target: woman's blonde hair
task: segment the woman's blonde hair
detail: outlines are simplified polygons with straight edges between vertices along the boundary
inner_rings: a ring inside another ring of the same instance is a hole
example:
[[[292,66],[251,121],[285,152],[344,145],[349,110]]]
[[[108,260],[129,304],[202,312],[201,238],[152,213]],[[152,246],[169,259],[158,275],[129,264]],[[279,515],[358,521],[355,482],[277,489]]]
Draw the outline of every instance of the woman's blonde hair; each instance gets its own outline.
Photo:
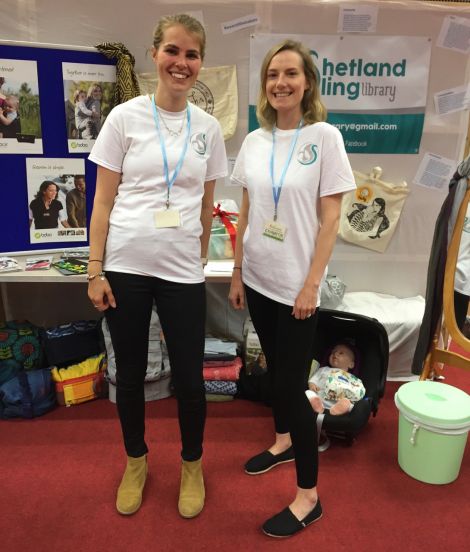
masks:
[[[91,96],[96,89],[99,89],[100,92],[103,93],[103,89],[100,83],[94,82],[89,87],[87,92],[87,96],[88,98],[91,97]]]
[[[326,120],[327,114],[327,110],[320,97],[319,84],[319,74],[309,50],[299,42],[288,39],[270,48],[263,61],[260,73],[261,84],[257,104],[256,115],[260,126],[267,129],[271,129],[275,124],[277,115],[276,111],[270,104],[266,95],[266,90],[267,72],[270,64],[274,56],[283,51],[293,51],[299,54],[302,60],[304,73],[308,84],[308,88],[305,92],[301,103],[303,118],[305,124],[311,124]]]
[[[176,15],[170,15],[161,18],[154,30],[153,35],[153,45],[158,51],[158,49],[162,42],[164,33],[168,28],[178,25],[182,26],[190,33],[195,35],[199,41],[201,61],[203,60],[205,55],[206,41],[206,34],[204,28],[200,22],[192,16],[185,14],[178,14]]]

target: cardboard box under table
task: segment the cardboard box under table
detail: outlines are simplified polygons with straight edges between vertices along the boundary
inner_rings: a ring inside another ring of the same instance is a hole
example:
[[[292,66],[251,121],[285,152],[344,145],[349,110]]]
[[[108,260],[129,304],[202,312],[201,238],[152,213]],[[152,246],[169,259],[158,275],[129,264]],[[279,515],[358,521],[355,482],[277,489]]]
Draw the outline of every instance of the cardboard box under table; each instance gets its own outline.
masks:
[[[106,357],[103,353],[89,358],[80,363],[63,368],[54,367],[51,372],[53,380],[55,381],[57,401],[61,405],[69,406],[73,404],[77,404],[107,395],[107,383],[104,378],[106,367]]]

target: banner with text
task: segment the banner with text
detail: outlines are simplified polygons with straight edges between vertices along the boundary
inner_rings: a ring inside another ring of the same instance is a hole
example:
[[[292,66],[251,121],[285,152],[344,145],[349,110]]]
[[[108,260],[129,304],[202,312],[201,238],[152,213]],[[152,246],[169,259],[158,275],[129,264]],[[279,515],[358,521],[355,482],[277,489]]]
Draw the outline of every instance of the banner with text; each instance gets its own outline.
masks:
[[[322,99],[328,110],[328,121],[342,131],[347,153],[399,153],[418,154],[425,116],[431,49],[431,41],[426,37],[394,36],[375,36],[299,35],[261,34],[252,37],[250,49],[249,130],[255,130],[259,126],[256,117],[256,104],[260,80],[260,70],[264,56],[271,47],[288,38],[300,41],[310,50],[320,75],[320,88]]]

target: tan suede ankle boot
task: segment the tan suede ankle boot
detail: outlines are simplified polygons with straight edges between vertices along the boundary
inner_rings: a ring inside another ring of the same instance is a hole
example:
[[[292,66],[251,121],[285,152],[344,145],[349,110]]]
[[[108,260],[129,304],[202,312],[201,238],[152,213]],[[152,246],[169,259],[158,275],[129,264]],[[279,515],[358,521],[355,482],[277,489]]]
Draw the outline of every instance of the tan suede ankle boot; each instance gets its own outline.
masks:
[[[140,508],[142,500],[142,495],[146,480],[148,468],[147,467],[147,457],[145,455],[136,458],[127,456],[127,466],[117,493],[116,507],[118,512],[124,515],[129,515],[133,514]]]
[[[185,518],[192,518],[198,515],[202,510],[204,506],[205,492],[202,468],[202,459],[190,462],[182,460],[182,468],[181,481],[178,508],[180,515]]]

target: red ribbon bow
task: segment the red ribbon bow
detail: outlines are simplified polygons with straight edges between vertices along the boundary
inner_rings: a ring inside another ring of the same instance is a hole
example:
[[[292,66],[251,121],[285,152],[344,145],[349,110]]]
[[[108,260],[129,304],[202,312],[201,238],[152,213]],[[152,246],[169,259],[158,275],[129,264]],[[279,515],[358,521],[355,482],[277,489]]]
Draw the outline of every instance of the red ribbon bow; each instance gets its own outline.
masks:
[[[225,211],[221,209],[221,205],[219,202],[215,208],[214,206],[213,213],[213,217],[220,217],[221,222],[223,223],[229,235],[232,245],[234,253],[235,252],[236,234],[236,229],[233,224],[230,220],[229,216],[239,216],[239,213]]]

